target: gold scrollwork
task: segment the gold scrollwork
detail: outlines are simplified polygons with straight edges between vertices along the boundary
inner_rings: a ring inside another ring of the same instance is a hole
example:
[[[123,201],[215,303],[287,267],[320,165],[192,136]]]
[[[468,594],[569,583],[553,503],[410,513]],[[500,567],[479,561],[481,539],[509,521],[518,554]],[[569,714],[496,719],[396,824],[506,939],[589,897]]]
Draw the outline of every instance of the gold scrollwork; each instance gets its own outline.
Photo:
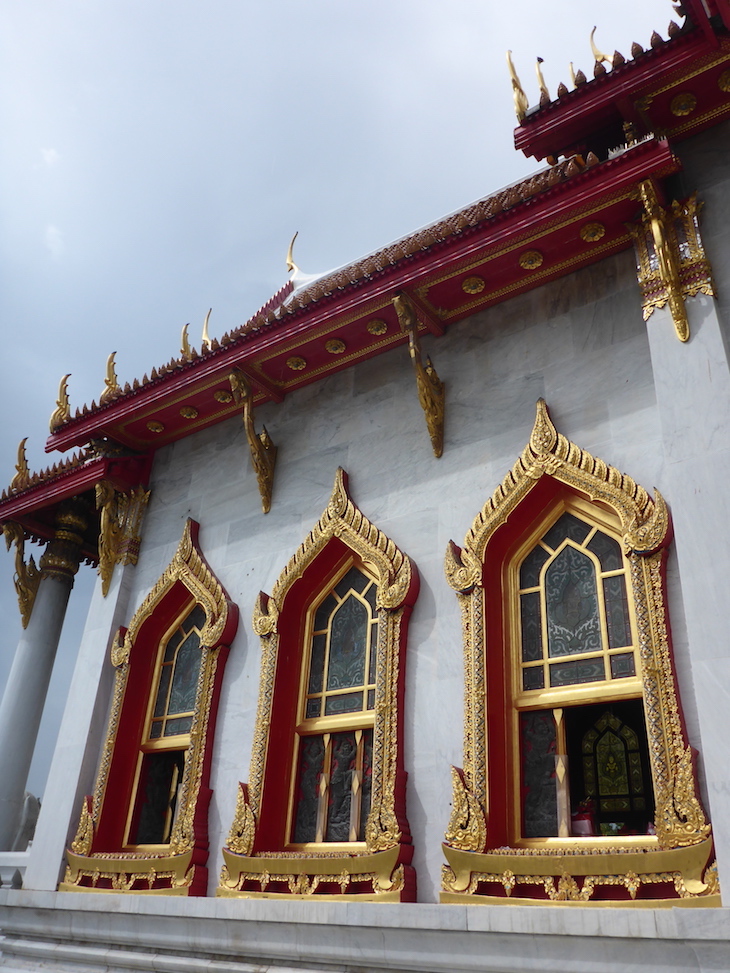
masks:
[[[277,450],[265,426],[260,433],[256,433],[253,412],[253,394],[247,378],[240,369],[234,369],[229,376],[233,396],[237,404],[242,406],[242,416],[252,462],[256,476],[264,514],[270,512]]]
[[[100,513],[100,531],[98,540],[99,566],[98,570],[102,581],[102,593],[105,597],[108,593],[114,567],[117,563],[126,564],[137,564],[139,552],[141,524],[145,509],[149,500],[150,492],[140,487],[127,494],[117,493],[110,482],[102,480],[95,487],[96,506]]]
[[[415,569],[409,558],[358,509],[349,495],[346,472],[338,468],[331,496],[321,517],[285,567],[269,596],[261,592],[254,608],[253,625],[262,642],[260,689],[248,788],[241,791],[228,846],[224,851],[226,866],[217,895],[246,894],[240,887],[254,875],[266,876],[275,873],[319,875],[337,863],[351,876],[363,869],[373,871],[367,860],[377,857],[379,878],[372,892],[379,897],[395,894],[391,878],[397,862],[402,835],[396,810],[396,778],[398,762],[398,722],[399,650],[405,601],[414,581]],[[362,851],[333,857],[315,852],[302,856],[303,866],[296,872],[292,865],[271,865],[280,859],[275,855],[238,852],[230,841],[247,846],[251,833],[245,829],[259,821],[279,644],[278,622],[286,594],[327,544],[336,537],[357,554],[377,578],[378,639],[371,807],[365,830],[365,860]],[[359,880],[348,877],[347,883]]]
[[[409,351],[415,372],[419,401],[424,413],[434,455],[438,458],[443,452],[445,407],[445,388],[432,364],[430,357],[427,357],[424,365],[418,332],[418,320],[416,310],[412,302],[404,292],[400,292],[392,300],[402,330],[409,335]]]
[[[15,542],[15,568],[14,583],[17,595],[23,629],[27,627],[32,611],[41,578],[41,573],[37,567],[32,556],[25,563],[25,531],[19,524],[12,522],[6,522],[2,527],[8,551]]]
[[[682,203],[674,201],[669,209],[664,209],[659,203],[654,184],[648,179],[639,185],[639,193],[644,209],[641,224],[627,227],[633,237],[637,261],[637,274],[642,293],[643,315],[645,320],[658,308],[669,305],[677,336],[682,341],[687,341],[690,335],[684,299],[699,293],[715,296],[711,267],[704,251],[700,235],[698,216],[701,206],[694,194]]]
[[[684,736],[674,678],[664,600],[662,571],[670,529],[670,515],[660,494],[653,498],[631,478],[575,445],[555,429],[544,401],[538,400],[534,427],[523,453],[475,519],[461,549],[451,542],[446,555],[446,578],[457,593],[462,612],[465,675],[464,774],[454,774],[454,807],[446,839],[450,864],[453,853],[479,853],[480,821],[488,821],[484,657],[484,594],[481,567],[490,538],[544,475],[551,476],[587,497],[613,509],[622,524],[624,546],[630,564],[643,676],[644,703],[656,804],[655,821],[658,850],[669,856],[656,871],[675,872],[685,881],[683,895],[708,894],[696,870],[707,863],[691,856],[692,872],[680,852],[711,842],[711,831],[698,800],[691,753]],[[527,849],[512,849],[509,868],[517,875]],[[446,877],[443,894],[466,893],[462,882]],[[568,853],[577,856],[584,854],[579,846]],[[480,868],[472,858],[471,870]],[[553,856],[565,854],[554,849]],[[469,894],[476,892],[478,880]]]

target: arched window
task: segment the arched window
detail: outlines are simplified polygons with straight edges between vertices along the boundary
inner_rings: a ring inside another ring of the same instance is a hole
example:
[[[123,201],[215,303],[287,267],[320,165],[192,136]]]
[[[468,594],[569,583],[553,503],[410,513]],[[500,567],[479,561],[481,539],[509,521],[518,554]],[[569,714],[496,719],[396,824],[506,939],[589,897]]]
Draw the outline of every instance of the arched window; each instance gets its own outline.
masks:
[[[635,482],[558,435],[541,400],[530,442],[516,464],[477,517],[462,550],[451,544],[447,557],[447,578],[458,593],[464,617],[466,698],[464,770],[453,770],[454,802],[445,845],[447,859],[442,892],[443,901],[474,901],[476,896],[503,903],[547,898],[554,901],[665,900],[680,903],[700,894],[705,904],[715,904],[717,886],[707,862],[711,851],[710,829],[696,796],[692,754],[686,741],[676,689],[663,591],[664,565],[670,534],[669,514],[659,494],[654,502]]]
[[[253,622],[262,640],[262,666],[259,708],[249,784],[241,785],[235,818],[224,854],[225,864],[217,894],[231,896],[353,896],[397,900],[413,898],[415,892],[409,831],[405,815],[405,777],[401,741],[401,729],[407,621],[419,587],[415,566],[355,506],[348,495],[346,475],[340,469],[326,512],[282,573],[271,596],[260,595]]]
[[[208,785],[211,750],[219,693],[226,656],[237,626],[238,612],[208,568],[197,546],[198,524],[188,521],[173,561],[133,617],[129,629],[120,629],[112,647],[112,662],[117,670],[108,730],[93,796],[85,798],[78,833],[67,854],[68,866],[61,891],[118,891],[205,895],[207,886],[207,814],[211,794]]]

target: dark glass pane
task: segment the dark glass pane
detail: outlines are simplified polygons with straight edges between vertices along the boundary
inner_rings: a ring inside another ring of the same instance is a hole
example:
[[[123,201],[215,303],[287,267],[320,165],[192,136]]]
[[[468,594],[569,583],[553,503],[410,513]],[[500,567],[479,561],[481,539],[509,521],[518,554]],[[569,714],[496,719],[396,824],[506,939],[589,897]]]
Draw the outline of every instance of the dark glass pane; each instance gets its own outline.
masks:
[[[319,781],[322,771],[324,755],[324,744],[322,736],[310,736],[300,738],[298,786],[296,812],[293,840],[297,842],[308,842],[316,840],[316,833]]]
[[[549,656],[553,657],[601,650],[601,636],[594,566],[588,555],[568,545],[557,555],[546,571],[545,584]]]
[[[199,637],[197,633],[193,631],[187,638],[178,651],[174,667],[168,709],[169,714],[190,712],[194,709],[198,678],[202,656]]]
[[[167,737],[182,734],[186,734],[190,732],[192,721],[192,716],[187,716],[169,720],[165,724],[164,736]]]
[[[550,687],[557,687],[604,680],[605,676],[604,662],[602,658],[577,661],[550,664]]]
[[[377,586],[375,583],[371,583],[370,587],[365,591],[364,596],[370,605],[373,615],[375,614],[376,610]]]
[[[520,731],[522,760],[523,832],[525,838],[549,837],[557,835],[557,798],[555,768],[556,738],[555,724],[551,712],[522,712],[520,716]]]
[[[372,763],[373,733],[372,729],[363,730],[363,738],[362,742],[363,752],[361,794],[360,822],[357,840],[364,841],[366,825],[371,805],[372,777]]]
[[[321,697],[316,697],[307,701],[305,716],[307,718],[313,718],[321,716]]]
[[[325,710],[325,715],[334,715],[353,712],[357,712],[362,710],[363,692],[357,692],[326,697]]]
[[[543,658],[540,600],[540,591],[520,595],[521,610],[522,662],[528,662],[538,661]]]
[[[377,646],[378,648],[378,623],[377,621],[370,627],[370,655],[368,681],[370,684],[374,684],[376,680]]]
[[[369,690],[367,696],[367,710],[373,710],[375,703],[375,690]]]
[[[598,557],[603,571],[620,570],[623,566],[623,561],[620,546],[616,540],[600,531],[596,531],[587,548]]]
[[[538,586],[540,578],[540,571],[544,563],[550,556],[546,550],[539,545],[530,552],[522,563],[520,570],[520,588],[524,589]]]
[[[327,635],[323,633],[313,636],[308,693],[317,693],[322,691],[323,684],[325,651]]]
[[[163,844],[168,842],[174,816],[179,786],[182,780],[184,765],[184,753],[179,750],[144,754],[138,789],[136,805],[137,826],[133,841],[137,844]]]
[[[160,675],[160,681],[153,715],[156,717],[164,716],[166,712],[167,696],[172,666],[168,664],[163,666]]]
[[[200,605],[196,605],[183,624],[186,631],[190,631],[190,629],[194,627],[200,630],[204,627],[206,620],[206,614],[204,608]]]
[[[582,544],[590,531],[590,526],[570,513],[564,513],[541,540],[553,549],[557,549],[564,539],[568,538],[578,544]]]
[[[335,587],[334,590],[340,599],[344,598],[350,589],[355,591],[361,593],[370,581],[368,577],[355,567],[352,567],[343,577]]]
[[[328,628],[330,616],[337,606],[338,601],[333,595],[329,595],[321,605],[315,614],[314,631],[323,631]]]
[[[544,688],[544,671],[542,666],[523,668],[523,690],[532,690]]]
[[[624,653],[612,656],[610,661],[612,678],[616,679],[621,678],[630,677],[635,675],[635,662],[633,652],[629,653]]]
[[[356,765],[357,747],[354,730],[331,735],[332,751],[330,777],[328,817],[326,833],[326,841],[350,841],[350,820],[352,796],[352,780]]]
[[[327,682],[327,690],[356,686],[364,684],[366,643],[370,618],[367,606],[359,601],[354,595],[347,598],[339,607],[332,619]]]
[[[158,721],[154,721],[151,726],[150,731],[150,739],[156,739],[160,737],[162,732],[162,720]]]
[[[168,641],[163,662],[170,662],[174,660],[176,650],[184,638],[183,630],[179,628],[173,633]]]
[[[603,579],[609,648],[617,648],[630,645],[632,641],[624,574]]]

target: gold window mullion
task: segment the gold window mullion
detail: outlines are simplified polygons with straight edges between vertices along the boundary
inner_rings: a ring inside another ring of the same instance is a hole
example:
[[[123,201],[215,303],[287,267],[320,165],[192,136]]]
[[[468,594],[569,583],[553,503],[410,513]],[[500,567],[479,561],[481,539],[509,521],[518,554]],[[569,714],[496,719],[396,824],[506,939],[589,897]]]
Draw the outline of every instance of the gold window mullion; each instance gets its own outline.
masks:
[[[315,841],[323,843],[327,824],[327,814],[332,754],[332,742],[330,733],[323,734],[324,754],[322,771],[318,784],[318,800],[316,830]]]

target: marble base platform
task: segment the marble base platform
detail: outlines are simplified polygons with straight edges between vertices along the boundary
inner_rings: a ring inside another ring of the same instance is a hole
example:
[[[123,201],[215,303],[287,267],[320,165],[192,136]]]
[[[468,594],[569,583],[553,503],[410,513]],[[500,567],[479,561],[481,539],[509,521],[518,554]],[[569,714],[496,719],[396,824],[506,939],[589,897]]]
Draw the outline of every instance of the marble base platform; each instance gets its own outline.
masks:
[[[674,971],[708,973],[730,969],[730,909],[572,909],[559,906],[503,907],[418,904],[319,903],[202,899],[185,901],[116,895],[101,896],[0,889],[0,970],[43,970],[105,973],[132,970],[196,973],[379,973],[383,971],[416,971],[420,973],[587,973],[645,973]]]

